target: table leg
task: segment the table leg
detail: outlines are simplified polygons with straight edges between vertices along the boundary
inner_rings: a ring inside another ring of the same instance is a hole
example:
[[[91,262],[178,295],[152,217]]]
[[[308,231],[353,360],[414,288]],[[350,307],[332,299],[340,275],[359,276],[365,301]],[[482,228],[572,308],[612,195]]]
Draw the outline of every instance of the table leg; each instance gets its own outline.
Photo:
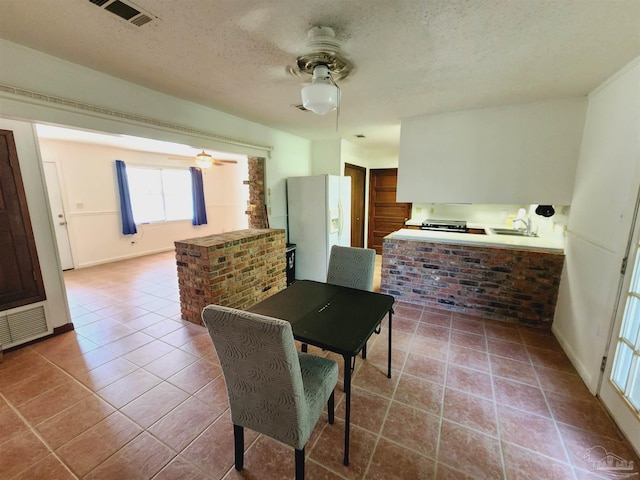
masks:
[[[391,368],[392,346],[392,310],[390,310],[388,314],[389,318],[389,322],[388,347],[388,378],[391,378]]]
[[[345,394],[345,434],[344,457],[343,465],[348,466],[349,462],[349,450],[350,428],[350,408],[351,386],[351,357],[347,355],[343,355],[344,363],[344,373],[343,386]]]

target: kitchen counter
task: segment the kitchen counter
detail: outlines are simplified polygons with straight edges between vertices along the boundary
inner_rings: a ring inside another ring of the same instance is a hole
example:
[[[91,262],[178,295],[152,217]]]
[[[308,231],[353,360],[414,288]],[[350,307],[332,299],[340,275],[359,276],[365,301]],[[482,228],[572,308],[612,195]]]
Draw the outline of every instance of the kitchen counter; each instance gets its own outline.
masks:
[[[462,313],[482,318],[541,327],[550,328],[554,316],[558,290],[564,261],[563,241],[550,238],[449,232],[412,229],[402,229],[384,237],[382,259],[381,292],[395,296],[397,302],[404,302]]]
[[[385,239],[395,239],[416,240],[428,242],[482,246],[542,252],[549,253],[556,253],[560,254],[564,253],[564,240],[556,237],[535,237],[500,235],[491,233],[490,227],[482,225],[477,225],[469,224],[467,228],[476,229],[484,229],[487,234],[480,234],[408,229],[402,229],[388,235]]]

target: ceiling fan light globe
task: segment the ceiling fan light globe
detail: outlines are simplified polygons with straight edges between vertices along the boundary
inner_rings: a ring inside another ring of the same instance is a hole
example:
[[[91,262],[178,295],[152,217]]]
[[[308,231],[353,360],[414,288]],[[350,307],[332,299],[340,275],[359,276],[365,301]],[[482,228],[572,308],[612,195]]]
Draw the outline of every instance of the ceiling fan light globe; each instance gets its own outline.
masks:
[[[338,89],[335,85],[324,83],[312,83],[314,84],[304,86],[301,91],[303,107],[319,115],[324,115],[337,108],[338,96]]]
[[[199,168],[207,168],[211,167],[212,163],[212,156],[202,151],[202,152],[196,155],[195,161]]]

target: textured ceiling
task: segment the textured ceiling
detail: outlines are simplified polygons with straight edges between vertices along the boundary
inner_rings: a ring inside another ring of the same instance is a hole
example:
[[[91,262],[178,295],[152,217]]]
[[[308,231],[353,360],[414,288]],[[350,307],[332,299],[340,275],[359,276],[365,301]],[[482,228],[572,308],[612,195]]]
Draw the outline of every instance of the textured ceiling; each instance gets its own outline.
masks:
[[[396,151],[402,117],[587,94],[640,53],[640,0],[280,0],[267,2],[263,0],[136,0],[135,4],[159,18],[139,28],[85,0],[1,0],[0,37],[91,68],[154,89],[311,139],[342,137],[367,147]],[[355,65],[355,71],[342,84],[342,104],[337,133],[335,113],[322,117],[292,107],[301,103],[300,88],[305,79],[288,77],[284,67],[295,64],[295,57],[305,52],[307,31],[314,25],[331,26],[343,44],[343,51]],[[365,139],[355,139],[354,134],[365,134]]]

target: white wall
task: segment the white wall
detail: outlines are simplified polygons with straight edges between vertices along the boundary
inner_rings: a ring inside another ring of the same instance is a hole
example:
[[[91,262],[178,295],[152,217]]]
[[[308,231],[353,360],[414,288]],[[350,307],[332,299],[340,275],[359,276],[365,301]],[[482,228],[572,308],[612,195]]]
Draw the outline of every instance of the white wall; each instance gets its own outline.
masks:
[[[421,222],[426,219],[453,220],[465,220],[470,224],[478,224],[490,227],[523,228],[522,224],[513,225],[513,221],[517,216],[519,209],[523,208],[527,211],[526,215],[531,219],[533,231],[544,237],[556,236],[563,237],[569,219],[570,206],[555,206],[555,215],[546,218],[535,214],[536,205],[454,204],[430,204],[414,203],[412,207],[412,222]]]
[[[69,322],[66,299],[52,230],[51,215],[48,209],[40,158],[34,152],[38,149],[31,125],[7,119],[47,123],[104,132],[137,136],[179,143],[221,151],[266,157],[266,178],[271,226],[283,229],[286,225],[285,179],[289,176],[309,175],[311,171],[310,141],[206,107],[157,92],[4,40],[0,41],[0,84],[36,93],[31,96],[0,89],[0,120],[5,127],[15,131],[21,162],[27,162],[23,172],[29,172],[24,185],[29,187],[27,193],[47,295],[54,326],[59,326]],[[53,102],[51,96],[70,100],[63,103]],[[85,105],[76,106],[75,101]],[[103,108],[95,110],[91,106]]]
[[[401,129],[398,181],[398,201],[409,202],[506,204],[553,204],[566,205],[570,203],[585,114],[586,98],[575,98],[463,111],[403,119]]]
[[[609,330],[612,324],[618,286],[621,278],[620,269],[630,231],[634,206],[640,183],[640,57],[590,95],[572,202],[566,241],[566,261],[561,283],[553,330],[591,391],[595,392],[599,380],[601,359],[607,346]]]
[[[203,148],[266,157],[266,189],[271,194],[267,197],[271,226],[275,228],[285,228],[286,221],[285,179],[290,176],[311,175],[311,158],[310,141],[200,105],[163,94],[36,51],[4,40],[0,40],[0,64],[11,68],[0,68],[0,83],[70,100],[69,104],[61,104],[37,98],[14,94],[0,90],[0,114],[5,117],[36,121],[111,133],[132,135],[179,143]],[[73,107],[73,101],[104,108],[105,112]],[[150,120],[146,122],[120,116],[120,112]]]
[[[393,168],[397,167],[397,157],[391,158],[346,140],[334,139],[329,140],[316,140],[312,142],[312,169],[313,175],[329,174],[343,176],[346,163],[364,167],[367,171],[365,182],[365,220],[364,224],[365,234],[365,247],[368,239],[368,213],[369,207],[368,203],[369,193],[369,168]]]
[[[312,175],[320,175],[324,174],[337,175],[343,175],[343,169],[341,161],[341,143],[340,139],[329,139],[327,140],[314,140],[311,145],[312,153]]]
[[[49,320],[54,328],[61,326],[70,322],[63,279],[56,249],[52,221],[49,212],[48,199],[45,193],[44,184],[45,180],[34,130],[31,124],[23,122],[0,118],[0,129],[13,131],[31,222],[46,295],[45,309]]]
[[[248,220],[246,214],[248,195],[248,186],[242,184],[248,177],[246,160],[238,160],[238,164],[227,164],[203,170],[203,179],[208,225],[194,226],[188,220],[139,225],[137,235],[123,235],[121,231],[120,209],[114,163],[116,159],[123,160],[129,166],[146,165],[187,169],[193,162],[187,159],[177,160],[165,155],[83,143],[46,139],[40,139],[40,148],[43,161],[56,162],[59,174],[62,200],[65,209],[75,268],[83,267],[166,250],[173,250],[173,241],[247,228]]]

